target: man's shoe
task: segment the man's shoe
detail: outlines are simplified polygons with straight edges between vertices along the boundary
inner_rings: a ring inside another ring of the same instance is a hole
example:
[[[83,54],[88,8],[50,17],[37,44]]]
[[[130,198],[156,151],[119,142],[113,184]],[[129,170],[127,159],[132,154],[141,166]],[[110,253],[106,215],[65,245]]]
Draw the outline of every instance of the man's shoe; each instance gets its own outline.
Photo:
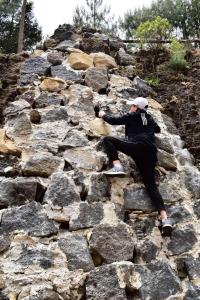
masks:
[[[116,176],[119,175],[126,175],[126,172],[125,174],[124,170],[122,166],[117,167],[115,166],[109,170],[102,172],[106,175]]]
[[[165,220],[161,220],[161,234],[164,236],[171,236],[171,232],[172,234],[173,227],[172,223],[170,219],[163,219]]]

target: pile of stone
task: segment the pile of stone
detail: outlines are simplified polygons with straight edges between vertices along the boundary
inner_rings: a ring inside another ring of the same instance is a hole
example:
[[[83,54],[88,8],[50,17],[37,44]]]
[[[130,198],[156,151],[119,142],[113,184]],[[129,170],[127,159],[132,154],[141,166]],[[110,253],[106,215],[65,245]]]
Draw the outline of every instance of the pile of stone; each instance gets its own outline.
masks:
[[[157,173],[159,187],[175,227],[171,238],[161,236],[157,225],[157,213],[146,193],[139,174],[132,160],[124,155],[119,154],[128,175],[123,178],[105,176],[102,171],[106,169],[108,161],[101,144],[101,137],[105,135],[116,135],[123,138],[124,132],[123,126],[110,126],[94,116],[94,107],[97,103],[105,110],[117,115],[128,110],[125,100],[137,96],[153,96],[153,92],[146,82],[134,76],[134,59],[119,40],[112,40],[99,33],[89,31],[75,32],[69,24],[58,28],[52,38],[45,42],[45,50],[36,50],[32,57],[22,65],[18,89],[19,96],[4,109],[5,124],[0,133],[0,221],[0,298],[5,299],[31,300],[124,299],[185,299],[199,299],[200,295],[199,221],[200,213],[200,174],[193,164],[192,158],[183,144],[171,119],[162,113],[162,106],[151,98],[149,111],[162,128],[162,132],[157,135],[158,155],[159,159]],[[117,72],[122,65],[128,76],[120,76]]]

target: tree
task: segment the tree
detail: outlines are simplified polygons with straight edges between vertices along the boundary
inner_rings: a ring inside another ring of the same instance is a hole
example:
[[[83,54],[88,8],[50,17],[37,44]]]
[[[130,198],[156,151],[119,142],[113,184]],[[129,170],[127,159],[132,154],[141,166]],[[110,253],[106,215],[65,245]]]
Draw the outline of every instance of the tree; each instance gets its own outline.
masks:
[[[73,25],[78,28],[80,28],[83,26],[88,26],[93,28],[96,30],[101,30],[108,33],[109,32],[115,33],[117,29],[117,24],[113,21],[111,17],[109,17],[110,11],[110,7],[104,6],[103,5],[103,0],[86,0],[86,7],[82,6],[77,6],[75,9],[73,16]]]
[[[21,8],[22,0],[8,1],[10,0],[0,0],[0,51],[7,53],[17,52],[18,40],[19,31],[19,27],[21,12]],[[34,18],[32,11],[33,11],[33,2],[28,2],[26,6],[25,20],[24,35],[24,50],[30,50],[35,44],[41,40],[42,36],[41,30],[37,22]]]
[[[18,43],[18,47],[17,51],[18,53],[22,51],[23,50],[24,42],[24,36],[25,20],[26,10],[27,0],[23,0],[23,4],[22,5],[20,21],[19,26],[19,30]]]

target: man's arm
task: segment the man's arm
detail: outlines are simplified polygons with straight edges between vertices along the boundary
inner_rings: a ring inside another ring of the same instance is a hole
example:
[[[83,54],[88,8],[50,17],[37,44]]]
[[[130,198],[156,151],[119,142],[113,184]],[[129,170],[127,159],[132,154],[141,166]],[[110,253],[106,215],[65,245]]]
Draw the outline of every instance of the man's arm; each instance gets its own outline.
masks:
[[[104,121],[110,124],[111,125],[124,125],[126,124],[129,117],[129,114],[127,114],[117,117],[113,117],[106,114],[105,113],[102,117]]]

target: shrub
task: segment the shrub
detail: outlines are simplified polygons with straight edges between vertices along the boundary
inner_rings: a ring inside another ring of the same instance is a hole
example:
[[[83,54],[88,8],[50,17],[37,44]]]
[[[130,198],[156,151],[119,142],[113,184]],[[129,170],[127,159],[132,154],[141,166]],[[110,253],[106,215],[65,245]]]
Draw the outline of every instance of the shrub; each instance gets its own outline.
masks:
[[[148,82],[148,83],[150,86],[155,87],[159,86],[159,81],[160,83],[159,78],[155,77],[148,77],[144,79]]]
[[[169,64],[171,68],[176,70],[179,71],[179,70],[182,71],[186,69],[187,67],[187,63],[185,59],[184,60],[185,54],[185,52],[184,45],[180,43],[177,39],[173,38],[170,47],[170,59]]]

